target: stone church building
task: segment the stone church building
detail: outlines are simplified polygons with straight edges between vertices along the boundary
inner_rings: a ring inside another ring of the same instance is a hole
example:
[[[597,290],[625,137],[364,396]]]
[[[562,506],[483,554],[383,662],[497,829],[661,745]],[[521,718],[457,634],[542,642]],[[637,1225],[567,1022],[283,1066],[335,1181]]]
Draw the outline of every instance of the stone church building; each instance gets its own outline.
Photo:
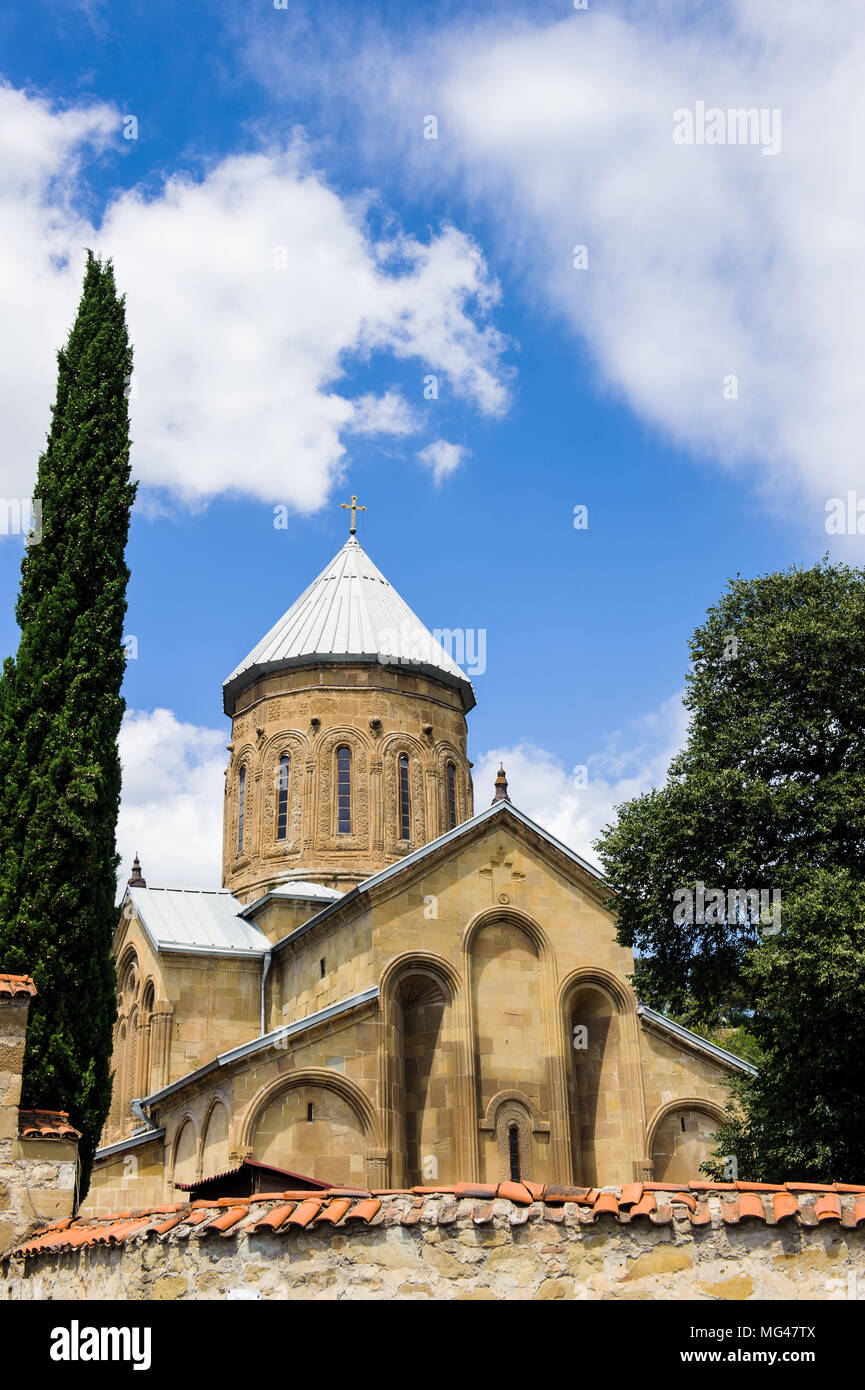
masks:
[[[633,956],[616,943],[612,895],[598,871],[513,805],[501,771],[490,803],[475,813],[466,719],[476,700],[469,680],[366,555],[352,530],[346,545],[224,683],[224,709],[232,723],[224,798],[223,888],[214,892],[147,885],[136,860],[114,938],[119,995],[113,1100],[85,1209],[94,1213],[174,1200],[202,1180],[260,1164],[328,1184],[376,1189],[522,1178],[550,1184],[610,1185],[651,1178],[667,1182],[698,1178],[725,1100],[724,1077],[746,1063],[639,1004],[628,980]]]

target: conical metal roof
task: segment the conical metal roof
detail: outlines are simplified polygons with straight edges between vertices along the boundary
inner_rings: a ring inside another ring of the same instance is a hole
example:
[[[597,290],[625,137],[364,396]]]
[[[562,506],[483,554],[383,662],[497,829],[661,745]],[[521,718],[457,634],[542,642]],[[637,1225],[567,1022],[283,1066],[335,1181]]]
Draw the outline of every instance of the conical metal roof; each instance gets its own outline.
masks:
[[[292,667],[314,663],[379,662],[383,665],[406,667],[440,680],[462,692],[467,711],[477,702],[470,682],[439,641],[421,622],[370,559],[353,535],[328,565],[231,674],[223,685],[225,712],[232,716],[237,695],[261,676]]]

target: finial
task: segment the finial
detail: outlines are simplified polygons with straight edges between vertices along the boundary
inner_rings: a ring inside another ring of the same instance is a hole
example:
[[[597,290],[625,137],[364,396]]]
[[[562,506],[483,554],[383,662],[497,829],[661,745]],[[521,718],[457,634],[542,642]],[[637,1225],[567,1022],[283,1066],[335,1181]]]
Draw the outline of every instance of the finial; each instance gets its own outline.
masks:
[[[506,801],[510,802],[510,798],[508,794],[508,784],[503,765],[500,764],[500,768],[495,781],[495,792],[493,800],[491,804],[495,804],[500,801]]]
[[[133,863],[133,871],[132,875],[128,881],[128,886],[141,887],[147,887],[146,882],[143,876],[137,851]]]
[[[357,506],[357,496],[352,494],[351,503],[341,503],[341,508],[346,509],[351,511],[351,516],[350,535],[356,535],[356,512],[361,511],[365,512],[367,510],[366,506]]]

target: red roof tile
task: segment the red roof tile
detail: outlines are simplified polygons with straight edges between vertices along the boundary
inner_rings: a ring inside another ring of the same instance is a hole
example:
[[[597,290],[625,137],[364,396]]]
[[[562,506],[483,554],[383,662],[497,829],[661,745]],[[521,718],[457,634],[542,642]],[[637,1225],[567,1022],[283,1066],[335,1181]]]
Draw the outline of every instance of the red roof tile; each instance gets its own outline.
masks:
[[[11,1253],[19,1257],[33,1257],[103,1245],[120,1245],[134,1240],[163,1239],[176,1228],[178,1237],[217,1235],[229,1238],[251,1234],[264,1235],[338,1226],[347,1233],[367,1225],[395,1224],[411,1226],[419,1222],[488,1224],[501,1209],[514,1225],[541,1219],[557,1223],[577,1219],[582,1224],[594,1224],[600,1218],[625,1223],[647,1217],[653,1224],[664,1225],[686,1216],[694,1226],[755,1220],[771,1225],[790,1219],[805,1227],[833,1221],[850,1228],[865,1222],[865,1186],[789,1184],[711,1184],[700,1181],[689,1185],[627,1184],[622,1188],[590,1189],[508,1182],[496,1185],[464,1183],[451,1187],[370,1192],[345,1188],[257,1195],[251,1198],[160,1205],[98,1217],[65,1218],[37,1231]]]
[[[21,997],[34,997],[37,993],[35,985],[30,975],[20,975],[0,973],[0,999],[11,999]]]
[[[19,1115],[19,1137],[27,1139],[80,1139],[82,1134],[69,1123],[67,1112],[40,1110],[20,1110]]]

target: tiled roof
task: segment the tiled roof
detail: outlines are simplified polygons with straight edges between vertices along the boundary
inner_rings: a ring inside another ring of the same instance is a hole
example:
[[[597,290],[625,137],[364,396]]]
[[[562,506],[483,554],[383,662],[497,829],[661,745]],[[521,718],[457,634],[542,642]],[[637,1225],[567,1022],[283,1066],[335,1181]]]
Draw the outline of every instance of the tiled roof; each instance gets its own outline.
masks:
[[[362,1227],[422,1224],[480,1226],[505,1215],[514,1226],[538,1219],[586,1226],[608,1220],[624,1224],[644,1220],[653,1225],[673,1225],[678,1221],[697,1227],[729,1225],[755,1220],[769,1227],[792,1221],[798,1226],[816,1227],[828,1222],[849,1230],[865,1223],[865,1185],[789,1183],[782,1186],[742,1182],[723,1184],[700,1182],[677,1186],[658,1182],[636,1183],[605,1189],[540,1185],[525,1181],[491,1185],[464,1183],[451,1187],[415,1187],[404,1190],[327,1189],[321,1192],[297,1191],[149,1207],[101,1217],[65,1218],[33,1234],[9,1255],[32,1256],[90,1247],[122,1245],[133,1240],[179,1236],[287,1235],[299,1229],[339,1229],[348,1234]]]
[[[34,982],[29,975],[19,975],[3,973],[0,976],[0,999],[9,999],[26,996],[33,997],[37,992]]]
[[[69,1123],[67,1112],[44,1110],[19,1110],[19,1135],[23,1138],[62,1139],[80,1139],[82,1134]]]

